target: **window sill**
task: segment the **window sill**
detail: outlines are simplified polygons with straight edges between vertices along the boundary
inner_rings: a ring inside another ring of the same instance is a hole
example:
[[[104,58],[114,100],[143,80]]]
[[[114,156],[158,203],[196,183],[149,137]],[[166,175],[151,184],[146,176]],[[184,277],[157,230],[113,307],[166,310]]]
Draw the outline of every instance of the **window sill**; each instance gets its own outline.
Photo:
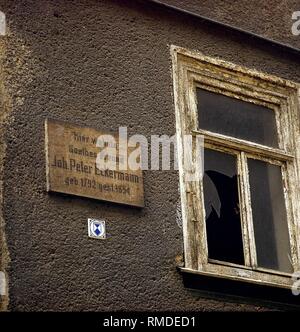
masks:
[[[235,276],[224,274],[221,275],[215,272],[193,270],[183,267],[178,267],[178,268],[182,275],[184,284],[185,287],[194,291],[198,291],[216,299],[233,298],[243,298],[245,302],[263,303],[267,305],[276,304],[274,305],[295,306],[299,311],[300,303],[300,295],[298,296],[293,295],[291,288],[293,282],[290,278],[290,285],[268,281],[263,281],[239,276]]]

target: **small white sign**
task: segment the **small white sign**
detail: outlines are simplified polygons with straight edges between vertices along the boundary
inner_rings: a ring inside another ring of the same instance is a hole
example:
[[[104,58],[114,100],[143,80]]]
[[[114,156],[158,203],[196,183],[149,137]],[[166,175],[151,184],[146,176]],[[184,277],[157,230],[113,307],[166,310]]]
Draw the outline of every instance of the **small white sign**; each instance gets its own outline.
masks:
[[[101,239],[106,239],[105,221],[104,220],[100,220],[88,218],[88,236],[92,238]]]

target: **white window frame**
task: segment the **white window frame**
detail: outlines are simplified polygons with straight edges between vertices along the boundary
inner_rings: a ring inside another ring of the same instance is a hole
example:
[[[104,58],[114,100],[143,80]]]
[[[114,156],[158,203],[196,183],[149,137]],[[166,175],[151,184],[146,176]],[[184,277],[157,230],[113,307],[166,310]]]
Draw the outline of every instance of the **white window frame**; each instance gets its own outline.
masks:
[[[205,56],[200,53],[171,45],[174,96],[176,117],[176,127],[178,150],[178,158],[180,189],[183,224],[184,250],[184,267],[180,268],[186,272],[220,277],[285,288],[290,288],[293,282],[291,278],[292,274],[257,267],[256,253],[252,218],[249,183],[246,156],[253,155],[257,159],[266,161],[282,166],[284,190],[291,250],[291,255],[294,271],[299,271],[300,243],[300,121],[299,113],[300,87],[298,83],[293,82],[245,68],[222,60]],[[183,154],[183,136],[190,134],[195,138],[199,135],[203,135],[205,146],[217,150],[232,153],[238,155],[239,192],[241,204],[241,220],[244,246],[245,266],[230,263],[208,260],[203,192],[203,181],[185,181]],[[200,87],[204,89],[242,100],[271,108],[275,113],[279,144],[279,148],[273,148],[239,139],[198,129],[196,87]]]

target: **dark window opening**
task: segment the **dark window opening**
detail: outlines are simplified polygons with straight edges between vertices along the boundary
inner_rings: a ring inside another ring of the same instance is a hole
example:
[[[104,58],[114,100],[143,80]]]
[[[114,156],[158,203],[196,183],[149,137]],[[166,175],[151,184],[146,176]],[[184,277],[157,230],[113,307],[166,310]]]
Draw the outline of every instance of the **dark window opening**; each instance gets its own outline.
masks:
[[[208,257],[212,259],[239,264],[244,265],[244,258],[239,203],[236,163],[236,157],[232,155],[208,149],[205,149],[204,154],[204,196],[206,216],[206,224],[208,247]]]
[[[278,140],[276,126],[275,112],[269,108],[219,94],[198,88],[197,87],[198,110],[198,116],[199,128],[217,133],[273,147],[278,147]]]
[[[291,254],[286,209],[284,199],[283,186],[282,182],[281,167],[257,160],[248,159],[251,198],[252,204],[252,210],[255,239],[257,255],[257,262],[259,267],[267,268],[285,272],[292,272]]]

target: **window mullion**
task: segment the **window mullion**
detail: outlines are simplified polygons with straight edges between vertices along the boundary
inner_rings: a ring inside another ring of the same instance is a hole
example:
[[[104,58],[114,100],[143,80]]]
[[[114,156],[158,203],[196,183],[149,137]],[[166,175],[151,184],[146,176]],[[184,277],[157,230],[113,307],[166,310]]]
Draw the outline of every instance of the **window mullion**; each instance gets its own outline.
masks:
[[[239,184],[240,206],[240,211],[242,228],[244,248],[245,265],[253,268],[257,267],[257,259],[253,225],[251,205],[250,189],[249,182],[249,178],[246,153],[242,152],[238,156],[238,164]]]

